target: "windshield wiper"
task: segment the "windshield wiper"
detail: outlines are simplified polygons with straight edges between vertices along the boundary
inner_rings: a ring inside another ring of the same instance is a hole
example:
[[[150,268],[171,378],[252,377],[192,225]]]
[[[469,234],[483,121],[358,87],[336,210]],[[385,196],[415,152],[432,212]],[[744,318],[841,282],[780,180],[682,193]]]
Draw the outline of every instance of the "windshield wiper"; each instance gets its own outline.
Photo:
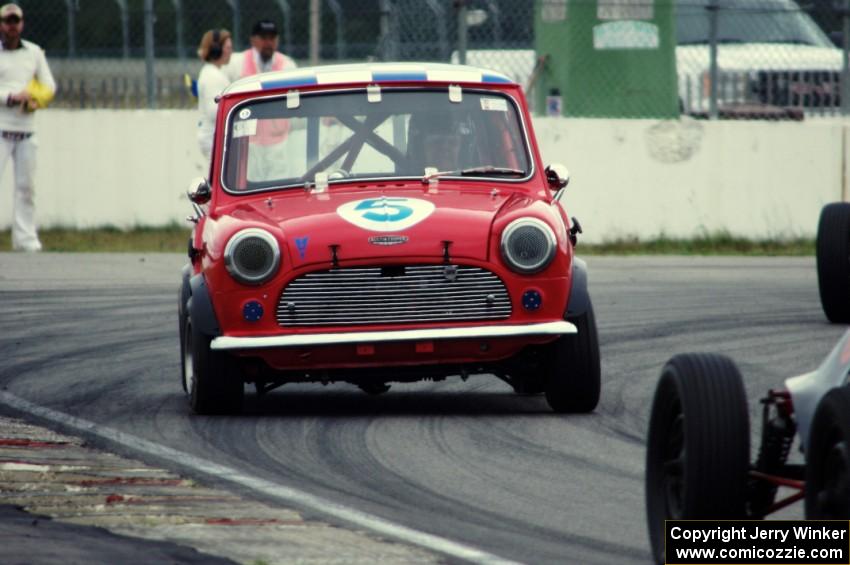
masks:
[[[525,176],[526,172],[523,170],[505,167],[487,166],[480,166],[465,169],[449,171],[437,171],[423,176],[422,182],[426,183],[432,179],[444,176]]]

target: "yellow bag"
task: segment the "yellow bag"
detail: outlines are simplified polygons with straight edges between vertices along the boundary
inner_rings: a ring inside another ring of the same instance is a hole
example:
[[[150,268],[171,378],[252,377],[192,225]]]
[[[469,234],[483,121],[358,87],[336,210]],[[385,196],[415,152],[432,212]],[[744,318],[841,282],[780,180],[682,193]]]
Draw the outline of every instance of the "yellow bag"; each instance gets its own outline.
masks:
[[[26,90],[31,96],[36,105],[37,109],[42,109],[47,107],[54,97],[54,91],[46,87],[44,84],[33,78],[26,87]]]

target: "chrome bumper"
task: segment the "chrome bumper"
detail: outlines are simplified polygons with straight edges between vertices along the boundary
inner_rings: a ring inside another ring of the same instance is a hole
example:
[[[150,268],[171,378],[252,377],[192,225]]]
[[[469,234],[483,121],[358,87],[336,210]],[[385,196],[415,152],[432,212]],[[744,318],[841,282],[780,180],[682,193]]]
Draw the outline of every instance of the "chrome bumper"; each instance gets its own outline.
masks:
[[[521,325],[501,325],[470,327],[442,328],[410,330],[353,332],[336,333],[302,334],[256,337],[235,337],[223,336],[214,338],[211,343],[211,350],[238,350],[268,348],[295,347],[344,344],[436,340],[494,338],[549,335],[553,336],[577,334],[577,326],[565,321],[544,323]]]

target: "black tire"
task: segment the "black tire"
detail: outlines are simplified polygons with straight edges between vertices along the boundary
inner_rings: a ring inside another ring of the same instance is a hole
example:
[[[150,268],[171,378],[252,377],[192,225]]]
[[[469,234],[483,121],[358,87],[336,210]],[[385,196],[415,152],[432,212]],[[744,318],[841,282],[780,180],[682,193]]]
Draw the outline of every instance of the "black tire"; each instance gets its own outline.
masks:
[[[820,400],[811,425],[806,452],[806,485],[805,514],[807,519],[827,519],[846,520],[850,519],[850,388],[845,386],[831,390]]]
[[[827,318],[834,323],[850,323],[850,203],[832,203],[823,208],[819,220],[816,247],[818,283],[822,307]]]
[[[211,338],[195,329],[189,318],[184,331],[184,370],[188,375],[188,387],[187,396],[192,410],[199,415],[232,414],[241,412],[244,393],[244,383],[234,369],[233,359],[227,354],[210,350]]]
[[[178,327],[180,355],[181,379],[181,385],[185,393],[188,393],[187,382],[187,376],[185,366],[186,353],[185,352],[185,342],[186,344],[185,332],[187,325],[187,316],[186,309],[188,300],[186,284],[182,284],[178,292]]]
[[[735,364],[727,357],[711,354],[681,354],[670,359],[664,367],[656,390],[649,423],[646,468],[646,504],[649,535],[654,561],[664,564],[664,519],[744,519],[746,511],[749,459],[749,413],[742,378]]]
[[[584,314],[568,319],[578,328],[578,334],[561,337],[544,349],[544,362],[543,367],[546,399],[552,410],[559,413],[584,413],[593,411],[599,403],[601,387],[600,353],[596,325],[592,305],[588,303],[588,309]]]

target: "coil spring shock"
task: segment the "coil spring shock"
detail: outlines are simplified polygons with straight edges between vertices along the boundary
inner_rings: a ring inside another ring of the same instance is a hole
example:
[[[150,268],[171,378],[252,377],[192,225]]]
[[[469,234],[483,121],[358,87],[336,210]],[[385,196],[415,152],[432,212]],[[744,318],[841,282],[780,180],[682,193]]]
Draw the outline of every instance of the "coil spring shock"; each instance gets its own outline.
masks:
[[[770,390],[765,398],[760,401],[763,405],[761,443],[755,465],[755,470],[768,475],[781,475],[787,461],[796,431],[796,424],[792,415],[793,411],[790,394],[786,391],[778,391]],[[757,479],[749,479],[749,509],[751,518],[763,518],[775,500],[778,487],[768,481]]]

